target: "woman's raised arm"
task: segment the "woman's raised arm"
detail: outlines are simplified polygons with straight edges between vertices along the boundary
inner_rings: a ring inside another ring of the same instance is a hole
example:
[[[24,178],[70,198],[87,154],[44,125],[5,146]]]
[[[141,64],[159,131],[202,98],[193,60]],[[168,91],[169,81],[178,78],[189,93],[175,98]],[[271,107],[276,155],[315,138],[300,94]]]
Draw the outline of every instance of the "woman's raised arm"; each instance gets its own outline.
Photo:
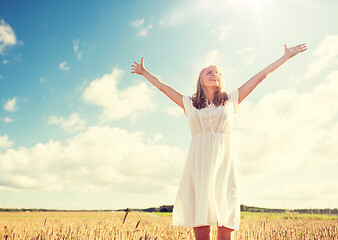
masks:
[[[289,59],[301,52],[307,50],[305,43],[301,44],[294,47],[288,48],[285,44],[284,47],[285,54],[279,59],[274,62],[258,73],[250,79],[239,88],[239,98],[238,103],[239,103],[245,99],[256,87],[262,80],[266,78],[268,74],[269,74],[275,70],[283,64]]]
[[[136,62],[135,63],[134,61],[135,65],[131,65],[132,69],[131,73],[136,73],[143,76],[151,83],[170,98],[173,101],[178,105],[184,109],[183,102],[183,95],[178,92],[174,89],[168,85],[145,69],[144,64],[144,56],[141,60],[141,65]]]

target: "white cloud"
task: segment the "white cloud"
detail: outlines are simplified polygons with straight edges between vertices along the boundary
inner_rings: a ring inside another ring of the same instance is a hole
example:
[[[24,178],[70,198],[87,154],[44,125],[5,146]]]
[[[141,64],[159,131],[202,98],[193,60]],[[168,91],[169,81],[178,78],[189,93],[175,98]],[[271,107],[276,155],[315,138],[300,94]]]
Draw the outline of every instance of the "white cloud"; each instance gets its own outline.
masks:
[[[3,64],[8,64],[10,62],[7,60],[3,60]]]
[[[253,198],[252,204],[256,206],[264,206],[291,209],[318,208],[333,208],[337,206],[338,202],[338,182],[332,181],[328,179],[320,179],[316,178],[316,180],[312,182],[303,182],[300,176],[300,181],[296,182],[290,183],[286,181],[282,183],[266,187],[260,191],[251,191],[250,194],[252,200]]]
[[[238,167],[244,203],[257,206],[274,207],[280,208],[282,204],[287,208],[322,207],[328,206],[328,199],[331,199],[331,207],[337,206],[337,192],[338,180],[337,175],[330,171],[337,168],[338,160],[338,102],[334,100],[337,96],[336,91],[338,84],[338,71],[332,71],[317,85],[306,91],[301,92],[291,88],[283,89],[267,94],[259,101],[255,103],[244,100],[240,105],[235,124],[235,130],[233,134],[233,155]],[[263,189],[259,186],[265,185]],[[325,70],[330,66],[326,66]]]
[[[86,120],[80,117],[78,113],[71,113],[68,119],[66,119],[63,117],[54,116],[50,116],[48,119],[48,124],[53,125],[60,125],[64,130],[68,132],[72,132],[79,131],[85,129],[86,124]]]
[[[139,27],[143,25],[144,23],[144,19],[136,19],[135,21],[131,22],[131,25],[135,27]]]
[[[7,116],[1,119],[3,122],[7,122],[8,123],[13,121],[13,119]]]
[[[5,110],[10,111],[14,111],[18,110],[16,108],[16,97],[13,97],[13,99],[8,99],[5,104],[4,107]]]
[[[163,26],[164,27],[172,26],[174,25],[174,21],[168,17],[167,16],[163,18],[159,21],[159,24]]]
[[[0,134],[0,148],[6,148],[4,149],[9,148],[15,143],[12,141],[10,141],[7,135],[1,136]]]
[[[209,66],[210,65],[215,65],[219,66],[222,65],[223,61],[223,53],[221,53],[221,52],[217,50],[212,50],[214,51],[210,51],[205,58],[205,64]]]
[[[309,65],[305,74],[305,78],[315,77],[319,75],[323,70],[329,68],[329,67],[333,67],[337,68],[338,64],[338,35],[327,35],[323,40],[315,51],[313,51],[312,58],[312,59]]]
[[[122,90],[117,89],[117,85],[124,73],[123,71],[115,67],[112,72],[92,81],[84,91],[82,97],[85,102],[93,104],[103,108],[102,121],[117,120],[128,117],[134,122],[140,114],[153,111],[157,105],[156,101],[153,99],[154,93],[152,89],[148,87],[146,83],[143,81],[126,89]]]
[[[171,116],[180,117],[184,115],[183,109],[181,107],[177,106],[169,106],[165,108],[166,113]]]
[[[249,47],[242,49],[238,49],[234,52],[237,54],[242,56],[242,63],[247,66],[252,64],[254,60],[254,53],[255,49],[254,48],[249,46]]]
[[[152,28],[152,24],[147,25],[149,26],[143,27],[144,25],[144,19],[138,19],[136,20],[132,22],[131,21],[131,25],[135,27],[139,30],[137,35],[143,37],[148,35],[148,30]]]
[[[220,19],[224,18],[224,14],[225,10],[229,8],[228,5],[230,1],[216,0],[196,0],[192,1],[181,1],[180,4],[176,4],[173,8],[169,9],[167,13],[164,14],[169,21],[175,24],[179,24],[183,23],[188,20],[193,19],[204,23],[208,21],[212,22],[216,22]]]
[[[196,62],[196,64],[194,64],[194,72],[195,72],[199,73],[202,69],[210,65],[215,65],[219,67],[222,73],[224,79],[226,79],[226,76],[230,76],[231,74],[234,70],[235,69],[227,64],[225,66],[225,60],[224,53],[218,50],[212,50],[208,52],[203,56],[202,57],[203,61],[201,62]],[[196,89],[196,83],[194,80],[191,86]]]
[[[235,50],[235,53],[238,54],[246,54],[254,51],[256,50],[252,47],[250,46],[248,47],[247,47],[243,49],[239,49]]]
[[[79,45],[80,39],[75,40],[73,42],[73,46],[74,52],[77,56],[79,61],[80,60],[81,60],[83,52],[81,51],[79,51]]]
[[[157,133],[154,137],[145,137],[144,133],[139,131],[131,132],[113,127],[103,126],[105,127],[90,127],[85,131],[67,140],[65,144],[51,140],[46,143],[39,143],[30,148],[9,149],[5,152],[0,154],[0,171],[4,174],[0,174],[0,182],[8,189],[29,189],[58,190],[65,189],[80,192],[93,191],[114,190],[130,192],[143,192],[162,193],[176,189],[180,179],[181,171],[173,171],[173,169],[183,169],[187,152],[173,146],[163,145],[155,143],[163,136]]]
[[[141,31],[138,32],[138,36],[147,36],[148,34],[148,30],[152,28],[152,25],[151,24],[146,27],[139,30]]]
[[[217,36],[219,40],[219,41],[223,41],[229,38],[231,29],[232,29],[232,25],[224,24],[225,25],[221,25],[216,28],[211,30],[211,33],[215,35],[217,35]]]
[[[289,79],[289,81],[292,85],[297,84],[301,82],[301,78],[291,75]]]
[[[159,141],[159,140],[163,138],[163,135],[161,133],[157,133],[154,138],[153,143],[155,143]],[[152,139],[150,139],[149,142],[150,144],[152,141]]]
[[[17,44],[16,36],[13,30],[4,20],[5,19],[1,19],[0,22],[0,54],[3,54],[4,50],[8,47]],[[4,59],[3,63],[6,64]]]
[[[253,104],[244,100],[240,105],[240,110],[237,116],[235,140],[234,147],[237,157],[240,163],[240,170],[243,175],[248,176],[260,174],[273,174],[279,171],[296,168],[302,166],[306,168],[311,168],[318,164],[318,158],[322,164],[327,163],[338,163],[338,148],[336,147],[338,142],[338,102],[334,101],[336,94],[336,87],[338,84],[338,70],[328,75],[323,82],[309,91],[303,93],[299,93],[295,90],[291,89],[281,89],[276,92],[267,94],[257,103]]]
[[[39,80],[42,84],[43,83],[46,81],[46,78],[42,77],[40,77]]]
[[[62,62],[59,66],[61,70],[66,71],[70,69],[67,65],[66,67],[66,62]]]
[[[2,75],[0,73],[0,79],[2,79]]]
[[[335,194],[338,198],[338,185],[330,181],[324,179],[324,180],[315,184],[301,183],[296,183],[292,185],[284,185],[274,191],[272,190],[273,191],[271,195],[275,198],[278,198],[282,196],[286,196],[286,195],[291,199],[302,200],[305,198],[311,199],[315,199],[319,197],[326,198],[328,194]]]
[[[246,65],[247,66],[252,64],[254,60],[254,56],[252,55],[250,56],[244,56],[242,60],[244,65]]]

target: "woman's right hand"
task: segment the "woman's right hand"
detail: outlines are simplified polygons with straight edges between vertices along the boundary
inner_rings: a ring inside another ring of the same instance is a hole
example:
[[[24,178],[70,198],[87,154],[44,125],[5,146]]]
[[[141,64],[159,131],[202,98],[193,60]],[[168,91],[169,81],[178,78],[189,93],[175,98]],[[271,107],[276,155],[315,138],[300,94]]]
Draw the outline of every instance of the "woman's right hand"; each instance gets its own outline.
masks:
[[[140,75],[144,75],[143,74],[145,70],[144,65],[144,57],[142,57],[141,62],[141,64],[138,64],[138,63],[134,61],[135,65],[131,65],[132,67],[132,72],[130,73],[136,73]]]

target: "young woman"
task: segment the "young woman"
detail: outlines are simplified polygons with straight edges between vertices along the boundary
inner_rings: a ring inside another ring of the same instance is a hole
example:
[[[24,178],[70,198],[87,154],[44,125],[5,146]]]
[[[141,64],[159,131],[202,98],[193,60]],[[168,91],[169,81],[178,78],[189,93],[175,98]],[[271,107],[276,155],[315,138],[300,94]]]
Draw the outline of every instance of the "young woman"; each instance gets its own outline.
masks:
[[[240,215],[240,207],[238,183],[236,168],[231,156],[231,131],[233,123],[234,114],[238,111],[239,105],[253,90],[269,74],[295,55],[308,49],[304,43],[294,47],[288,48],[284,45],[284,55],[251,78],[239,88],[227,94],[220,69],[212,65],[203,69],[200,73],[197,83],[197,91],[191,97],[181,94],[146,70],[144,64],[144,56],[140,64],[134,62],[131,73],[136,73],[143,76],[178,105],[183,108],[185,114],[188,118],[192,137],[186,162],[173,209],[173,225],[180,226],[193,227],[196,240],[205,240],[210,239],[210,226],[217,226],[217,240],[231,239],[232,232],[239,229]]]

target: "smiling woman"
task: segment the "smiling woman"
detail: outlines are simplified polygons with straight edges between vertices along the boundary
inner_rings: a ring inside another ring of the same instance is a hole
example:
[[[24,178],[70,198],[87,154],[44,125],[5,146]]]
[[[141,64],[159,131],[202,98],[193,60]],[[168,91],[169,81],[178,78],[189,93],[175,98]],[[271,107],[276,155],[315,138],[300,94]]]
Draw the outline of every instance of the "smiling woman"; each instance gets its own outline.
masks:
[[[250,205],[283,208],[283,203],[289,208],[325,208],[338,206],[337,175],[333,170],[338,168],[337,157],[338,128],[335,117],[338,113],[338,101],[335,101],[338,83],[338,34],[336,29],[338,1],[294,0],[279,1],[257,0],[222,0],[148,1],[146,6],[143,1],[88,1],[80,6],[74,1],[60,0],[40,3],[7,1],[0,8],[0,207],[26,208],[79,209],[145,208],[167,204],[173,204],[190,143],[189,122],[201,119],[205,125],[211,122],[216,133],[216,119],[226,117],[221,110],[233,110],[229,103],[215,107],[215,98],[202,109],[194,109],[196,118],[185,118],[181,95],[177,95],[167,84],[159,84],[161,92],[141,76],[129,73],[134,58],[139,62],[143,54],[149,59],[149,70],[160,74],[167,83],[189,97],[195,92],[198,75],[202,68],[213,64],[221,67],[229,100],[231,91],[237,88],[282,52],[281,40],[296,45],[297,41],[310,41],[312,50],[287,64],[284,69],[267,80],[260,89],[246,99],[235,122],[232,140],[235,147],[232,155],[237,162],[243,193],[242,203]],[[239,100],[245,96],[239,91]],[[173,104],[172,99],[180,105]]]
[[[198,109],[202,109],[211,104],[211,102],[217,107],[225,104],[228,99],[228,96],[225,90],[225,86],[222,74],[220,70],[217,66],[212,65],[201,70],[197,83],[197,91],[192,97],[194,107]]]
[[[188,119],[192,137],[187,159],[177,193],[173,210],[173,226],[180,226],[193,227],[196,239],[210,239],[210,229],[212,225],[217,226],[217,239],[231,239],[234,230],[239,230],[240,218],[240,204],[238,176],[235,162],[232,157],[232,144],[231,135],[235,114],[239,109],[239,105],[256,87],[269,74],[295,55],[306,50],[306,45],[302,44],[289,48],[284,44],[284,55],[248,80],[240,88],[236,88],[228,94],[225,90],[221,71],[218,67],[212,65],[201,70],[197,83],[197,90],[192,97],[181,94],[146,70],[144,64],[144,56],[141,60],[141,64],[134,62],[131,73],[136,73],[143,76],[178,105],[183,108],[184,112]]]

